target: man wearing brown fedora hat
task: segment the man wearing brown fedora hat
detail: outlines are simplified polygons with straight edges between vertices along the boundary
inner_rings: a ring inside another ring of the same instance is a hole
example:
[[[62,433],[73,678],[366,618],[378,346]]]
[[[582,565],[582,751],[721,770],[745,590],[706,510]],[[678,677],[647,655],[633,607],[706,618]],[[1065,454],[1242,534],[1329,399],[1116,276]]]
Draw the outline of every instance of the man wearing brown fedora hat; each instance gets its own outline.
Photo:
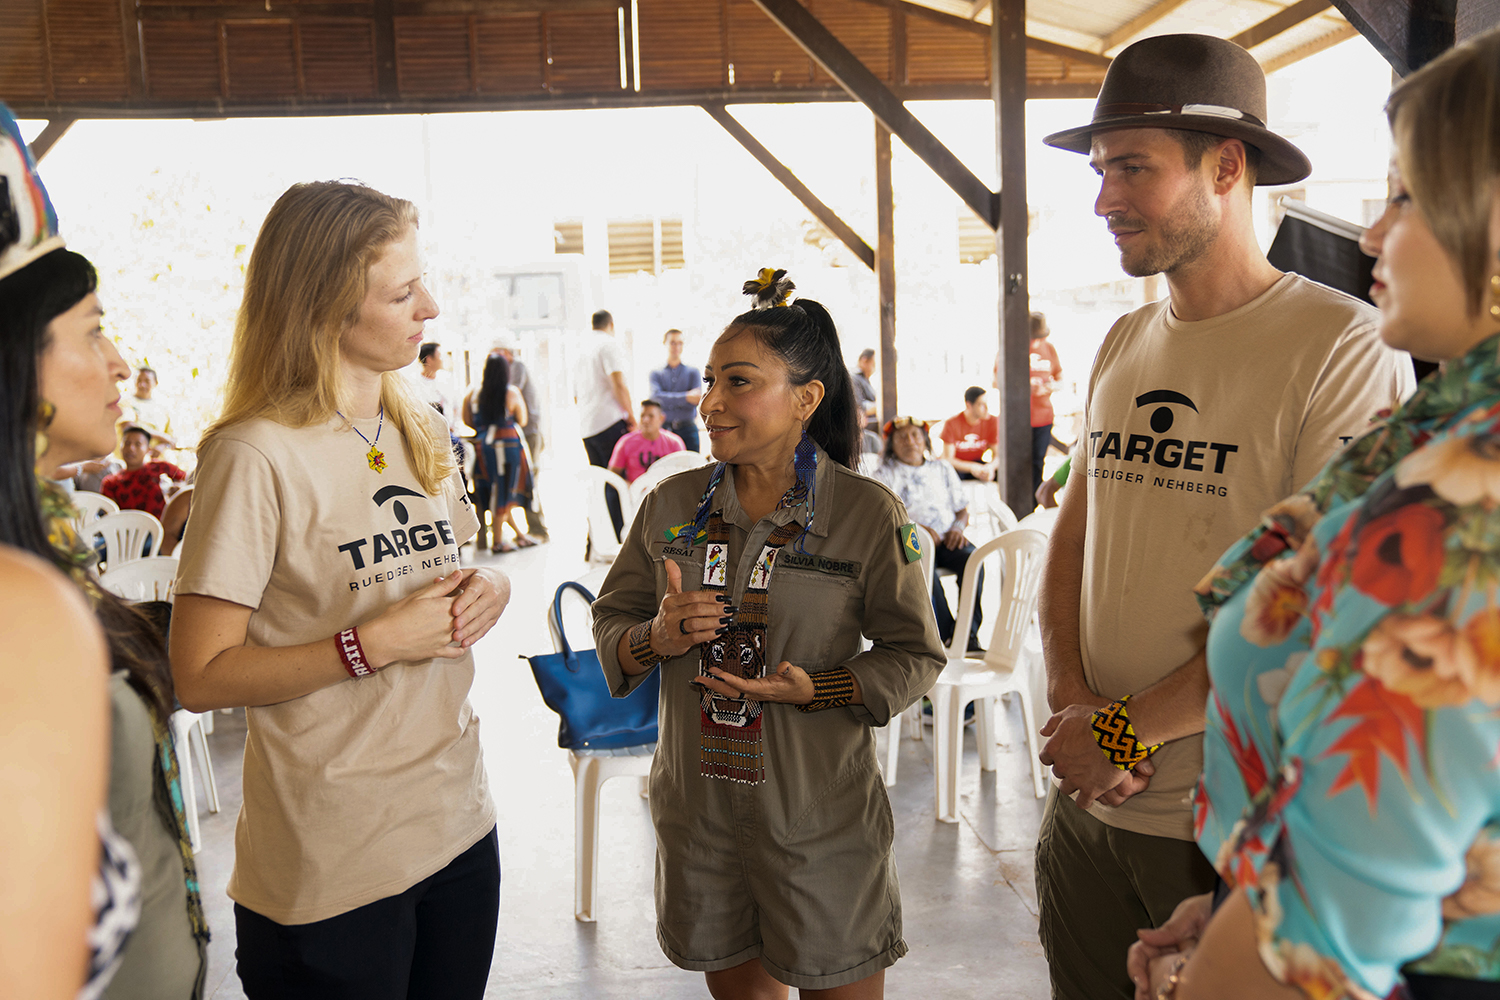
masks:
[[[1207,631],[1191,589],[1224,550],[1257,522],[1261,512],[1310,479],[1340,444],[1413,387],[1410,361],[1380,343],[1372,308],[1348,296],[1270,265],[1256,242],[1251,213],[1252,188],[1301,180],[1312,168],[1301,151],[1266,127],[1265,77],[1252,55],[1229,41],[1204,35],[1165,35],[1131,44],[1111,63],[1090,123],[1046,137],[1048,145],[1088,155],[1102,182],[1094,208],[1113,235],[1127,274],[1164,274],[1170,296],[1119,318],[1106,337],[1091,373],[1085,426],[1071,461],[1082,488],[1067,490],[1051,538],[1040,606],[1050,706],[1042,758],[1060,781],[1047,801],[1036,857],[1041,939],[1048,956],[1054,997],[1075,1000],[1134,996],[1125,962],[1137,928],[1163,924],[1181,899],[1213,888],[1215,873],[1194,842],[1192,793],[1202,765],[1201,738],[1210,679],[1203,647]]]

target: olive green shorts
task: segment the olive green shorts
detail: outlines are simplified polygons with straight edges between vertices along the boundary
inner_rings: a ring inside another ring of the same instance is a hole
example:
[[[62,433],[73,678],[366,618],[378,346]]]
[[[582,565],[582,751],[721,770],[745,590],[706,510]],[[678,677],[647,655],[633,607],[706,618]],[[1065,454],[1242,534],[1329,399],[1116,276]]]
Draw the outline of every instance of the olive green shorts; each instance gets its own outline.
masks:
[[[770,794],[766,785],[752,786],[723,782],[722,809],[691,816],[652,795],[652,809],[658,843],[655,887],[659,944],[676,966],[692,971],[724,971],[756,958],[777,981],[799,989],[827,989],[858,982],[894,964],[908,951],[902,936],[900,895],[892,846],[894,822],[879,775],[873,785],[857,780],[845,786],[861,800],[834,794],[779,836],[766,828],[759,796]],[[834,814],[845,822],[819,822]]]

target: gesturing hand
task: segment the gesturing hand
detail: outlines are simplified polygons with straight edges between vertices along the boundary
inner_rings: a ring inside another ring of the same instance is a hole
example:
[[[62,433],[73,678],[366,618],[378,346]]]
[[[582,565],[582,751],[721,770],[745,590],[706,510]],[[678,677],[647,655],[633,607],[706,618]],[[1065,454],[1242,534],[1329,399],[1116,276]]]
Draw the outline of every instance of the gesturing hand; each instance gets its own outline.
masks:
[[[693,678],[697,683],[715,693],[731,697],[741,697],[763,702],[776,702],[790,704],[807,704],[813,700],[814,689],[812,681],[804,669],[786,661],[782,661],[775,672],[763,678],[743,678],[729,673],[719,668],[710,668],[710,675]]]
[[[658,614],[652,622],[651,645],[656,652],[671,657],[681,656],[700,643],[712,640],[721,627],[728,624],[730,612],[727,595],[706,591],[682,592],[681,568],[670,559],[663,562],[667,580],[667,590],[661,602]]]
[[[1206,927],[1212,912],[1212,894],[1202,894],[1185,900],[1177,906],[1170,919],[1159,927],[1137,930],[1138,941],[1129,948],[1127,959],[1127,970],[1135,987],[1135,1000],[1153,1000],[1153,982],[1163,975],[1161,957],[1174,954],[1190,955]]]

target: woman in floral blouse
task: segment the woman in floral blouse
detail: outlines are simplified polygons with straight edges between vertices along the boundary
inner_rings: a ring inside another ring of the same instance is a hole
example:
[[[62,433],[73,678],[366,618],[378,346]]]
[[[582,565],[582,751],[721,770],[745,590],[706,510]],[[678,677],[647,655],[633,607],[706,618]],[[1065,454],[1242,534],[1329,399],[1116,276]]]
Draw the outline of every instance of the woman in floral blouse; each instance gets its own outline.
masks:
[[[1388,210],[1364,238],[1365,251],[1377,256],[1372,290],[1386,343],[1444,364],[1408,401],[1335,457],[1305,490],[1271,509],[1258,528],[1230,549],[1197,590],[1213,622],[1207,651],[1213,689],[1208,706],[1204,774],[1195,801],[1196,839],[1225,882],[1221,894],[1187,899],[1164,927],[1143,932],[1129,959],[1138,998],[1463,997],[1495,994],[1500,981],[1500,193],[1500,32],[1492,31],[1442,57],[1398,86],[1387,105],[1396,145]]]

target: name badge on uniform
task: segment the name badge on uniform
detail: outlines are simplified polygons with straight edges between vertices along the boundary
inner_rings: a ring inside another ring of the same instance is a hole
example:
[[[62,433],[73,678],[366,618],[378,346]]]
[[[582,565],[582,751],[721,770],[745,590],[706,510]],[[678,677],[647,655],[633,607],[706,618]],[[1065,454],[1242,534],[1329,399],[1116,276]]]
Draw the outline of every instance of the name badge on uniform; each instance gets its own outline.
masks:
[[[706,551],[703,578],[703,586],[721,589],[725,588],[727,579],[727,546],[723,543],[711,543]]]

